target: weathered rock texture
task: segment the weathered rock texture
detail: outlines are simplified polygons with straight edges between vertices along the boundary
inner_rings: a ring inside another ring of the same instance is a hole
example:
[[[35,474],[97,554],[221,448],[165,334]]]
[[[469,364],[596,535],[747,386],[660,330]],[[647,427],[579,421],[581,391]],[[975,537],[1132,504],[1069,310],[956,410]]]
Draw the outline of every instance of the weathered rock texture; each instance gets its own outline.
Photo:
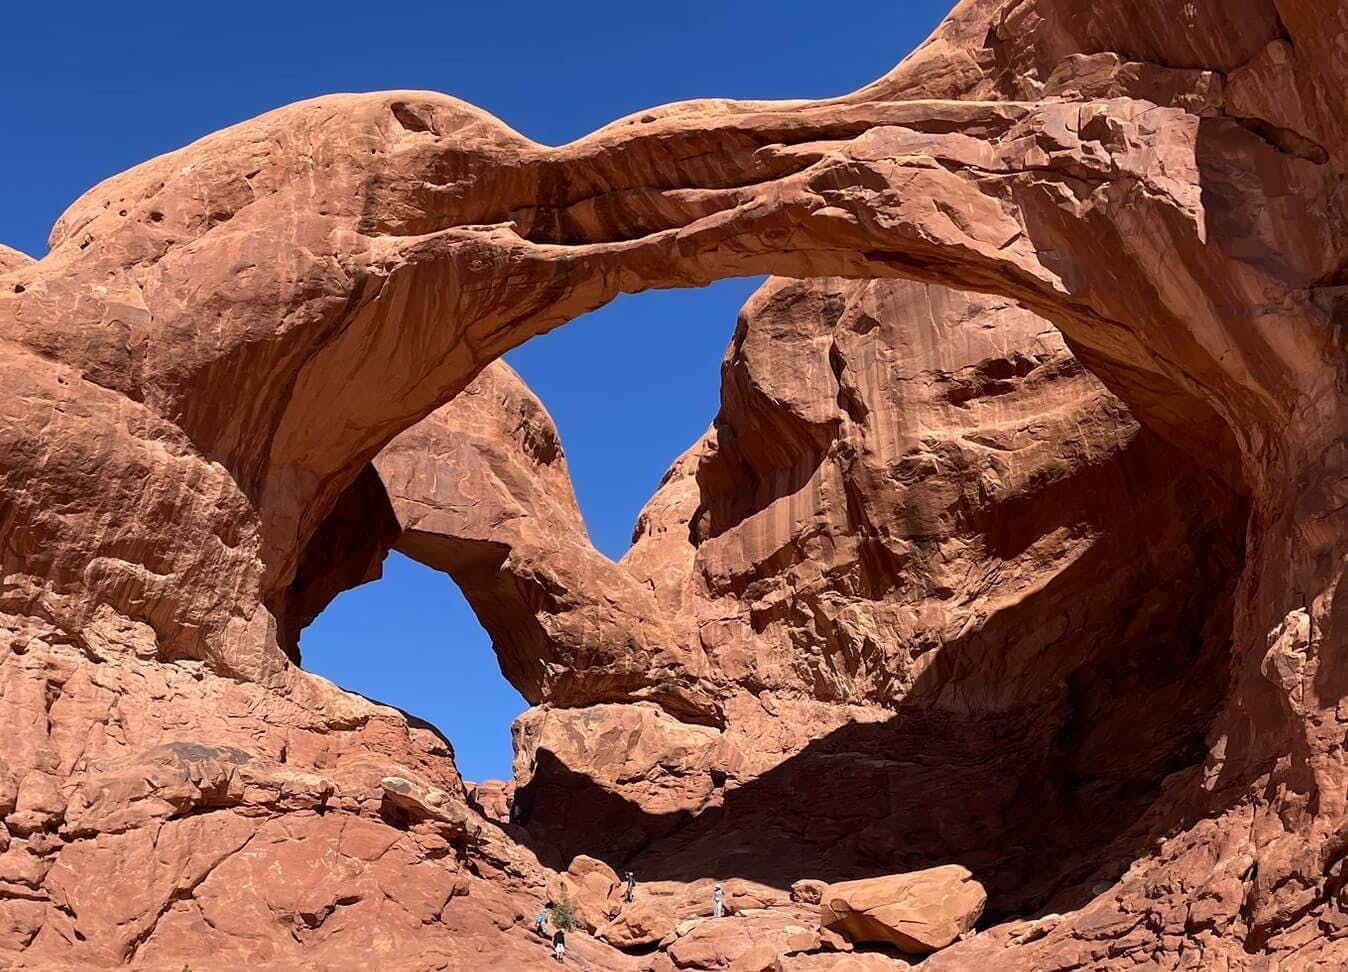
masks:
[[[517,722],[517,813],[544,859],[559,866],[579,851],[622,860],[647,877],[689,880],[711,873],[736,874],[787,888],[802,876],[836,880],[960,861],[986,877],[995,914],[1022,913],[1052,898],[1086,900],[1092,885],[1118,876],[1144,838],[1129,828],[1154,803],[1166,776],[1201,759],[1203,735],[1217,708],[1229,659],[1231,592],[1240,564],[1243,505],[1231,488],[1137,425],[1114,397],[1081,369],[1046,322],[1006,302],[908,282],[772,284],[747,306],[726,361],[723,407],[712,432],[678,462],[640,519],[635,545],[617,568],[640,580],[642,618],[683,635],[681,649],[725,720],[720,727],[684,723],[651,702],[533,709]],[[575,552],[584,534],[518,511],[527,490],[471,507],[503,525],[501,578],[546,576],[549,591],[580,574]],[[582,657],[597,641],[574,613],[597,610],[569,592],[566,627],[551,625],[554,650]],[[460,454],[455,469],[474,482],[515,445],[500,437],[480,455]],[[533,553],[516,567],[517,536],[528,533]],[[378,462],[407,462],[399,439]],[[447,549],[464,526],[442,518]],[[449,565],[476,604],[472,576]],[[981,813],[967,813],[963,793],[978,792]],[[480,613],[499,644],[511,635]],[[551,604],[536,601],[540,623],[551,624]],[[394,488],[395,509],[411,505],[404,488]],[[442,423],[439,434],[456,443],[466,438]]]
[[[561,149],[535,145],[476,108],[424,91],[321,97],[236,126],[102,183],[66,211],[41,261],[0,250],[0,811],[0,957],[21,967],[342,967],[350,956],[391,967],[521,968],[544,953],[521,924],[558,868],[583,849],[677,885],[736,875],[767,889],[959,862],[988,887],[988,929],[928,959],[930,968],[1332,968],[1344,965],[1348,599],[1348,388],[1344,344],[1348,265],[1348,10],[1312,0],[966,0],[927,43],[874,85],[826,103],[692,102],[642,112]],[[824,283],[773,283],[750,304],[727,359],[721,414],[653,498],[621,565],[588,549],[542,409],[492,360],[519,343],[627,291],[765,272]],[[520,722],[515,827],[474,813],[442,739],[297,669],[297,633],[337,591],[372,576],[390,543],[454,573],[495,635],[504,670],[537,707]],[[661,955],[634,958],[585,937],[572,950],[596,968],[728,966],[734,933],[718,923],[660,939]],[[791,968],[825,968],[833,957],[807,950]]]
[[[681,715],[704,721],[713,718],[710,701],[697,690],[696,677],[701,671],[680,648],[683,639],[668,624],[649,587],[592,549],[579,511],[556,430],[545,409],[504,362],[492,365],[461,395],[386,446],[374,463],[387,495],[399,525],[398,550],[453,575],[492,634],[503,672],[530,702],[562,704],[652,698]]]
[[[871,878],[831,885],[823,892],[820,908],[820,926],[842,933],[850,942],[890,942],[906,954],[926,955],[948,946],[973,929],[986,904],[986,893],[968,870],[956,864],[906,874]]]

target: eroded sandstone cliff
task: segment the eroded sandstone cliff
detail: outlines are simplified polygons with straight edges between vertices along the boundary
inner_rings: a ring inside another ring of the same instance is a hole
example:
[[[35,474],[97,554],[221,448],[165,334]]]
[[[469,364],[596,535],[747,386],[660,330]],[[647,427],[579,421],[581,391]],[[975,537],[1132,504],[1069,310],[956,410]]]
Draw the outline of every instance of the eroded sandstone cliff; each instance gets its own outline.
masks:
[[[535,145],[476,108],[424,91],[331,96],[277,110],[112,178],[71,205],[40,261],[0,248],[0,727],[0,951],[19,967],[348,967],[352,953],[391,967],[521,968],[541,954],[519,921],[546,891],[549,870],[582,849],[639,867],[669,902],[706,877],[738,875],[764,924],[783,932],[786,881],[965,863],[990,893],[983,930],[927,960],[931,968],[1334,968],[1343,964],[1345,780],[1348,469],[1344,327],[1348,12],[1316,0],[965,0],[923,46],[872,86],[825,103],[694,102],[645,111],[560,149]],[[621,565],[602,560],[585,542],[545,416],[494,360],[511,347],[626,292],[760,272],[824,282],[772,284],[750,304],[729,352],[717,425],[672,468]],[[455,574],[493,631],[505,671],[537,707],[519,724],[518,825],[497,826],[472,810],[445,741],[394,712],[348,696],[295,666],[297,633],[336,592],[371,576],[391,543]],[[602,969],[729,963],[745,926],[700,926],[639,958],[582,938],[579,957]],[[462,471],[451,488],[425,472],[444,462]],[[466,518],[465,498],[507,515]],[[633,920],[624,941],[650,950]]]
[[[615,565],[590,548],[558,453],[550,424],[503,366],[493,366],[466,393],[390,445],[376,462],[407,532],[399,548],[454,575],[503,653],[503,669],[528,694],[535,682],[513,671],[510,659],[541,637],[526,653],[587,687],[588,699],[563,688],[519,720],[516,810],[537,853],[556,867],[582,852],[634,867],[644,876],[686,880],[721,872],[785,887],[804,876],[836,880],[961,860],[982,875],[994,914],[1027,914],[1056,894],[1068,901],[1124,868],[1142,834],[1126,832],[1154,803],[1166,775],[1196,766],[1229,669],[1232,590],[1241,565],[1244,503],[1229,485],[1147,431],[1074,359],[1047,322],[1007,301],[903,282],[770,283],[746,308],[725,363],[723,405],[712,430],[676,463],[639,521],[631,552]],[[711,699],[718,723],[698,726],[658,692],[641,705],[617,704],[610,666],[638,669],[656,684],[663,667],[639,646],[640,631],[696,683],[676,686],[683,697]],[[979,793],[979,812],[971,813],[959,795]],[[499,408],[494,424],[480,410],[488,401]]]

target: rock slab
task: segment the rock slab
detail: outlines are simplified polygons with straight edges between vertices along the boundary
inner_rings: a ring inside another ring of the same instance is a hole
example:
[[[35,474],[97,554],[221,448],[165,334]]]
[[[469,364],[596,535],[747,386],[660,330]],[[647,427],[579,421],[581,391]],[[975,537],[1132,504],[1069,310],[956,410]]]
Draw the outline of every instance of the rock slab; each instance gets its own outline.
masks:
[[[948,865],[915,872],[866,879],[829,885],[823,892],[820,903],[820,923],[822,927],[838,932],[853,942],[887,942],[908,954],[924,955],[947,947],[974,928],[986,905],[987,894],[968,869],[958,865]]]

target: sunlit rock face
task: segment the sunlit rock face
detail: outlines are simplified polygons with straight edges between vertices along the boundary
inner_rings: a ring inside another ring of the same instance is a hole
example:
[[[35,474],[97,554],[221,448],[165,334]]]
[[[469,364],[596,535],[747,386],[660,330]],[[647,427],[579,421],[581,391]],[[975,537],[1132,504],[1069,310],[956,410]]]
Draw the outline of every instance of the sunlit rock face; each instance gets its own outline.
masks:
[[[534,145],[482,111],[433,92],[330,96],[276,110],[107,180],[71,205],[40,261],[0,248],[0,959],[21,969],[212,966],[339,968],[354,954],[385,967],[527,968],[546,948],[523,924],[579,851],[646,875],[677,927],[628,920],[614,936],[640,956],[582,937],[573,952],[596,969],[728,966],[750,927],[706,922],[706,882],[734,877],[731,904],[820,968],[826,939],[799,938],[786,888],[957,863],[989,893],[978,931],[927,959],[930,968],[1343,966],[1344,711],[1348,478],[1345,347],[1348,11],[1308,0],[969,0],[888,76],[839,100],[788,103],[690,102],[643,112],[560,149]],[[673,466],[619,565],[588,548],[544,412],[494,360],[517,344],[626,292],[759,273],[781,275],[748,305],[727,358],[717,423]],[[297,632],[338,592],[371,576],[393,544],[456,575],[493,633],[505,672],[536,706],[518,724],[517,784],[504,826],[473,810],[444,739],[298,669]]]
[[[561,867],[577,852],[623,861],[655,880],[725,872],[786,887],[803,876],[836,880],[960,859],[987,876],[994,913],[1019,913],[1116,877],[1141,835],[1129,832],[1173,772],[1197,765],[1228,674],[1232,591],[1240,568],[1244,505],[1230,485],[1148,431],[1070,354],[1055,328],[1012,302],[929,285],[832,280],[770,283],[745,307],[723,367],[722,407],[710,432],[677,461],[639,520],[630,552],[616,565],[589,546],[548,416],[504,365],[493,365],[466,393],[391,444],[376,462],[406,531],[399,548],[453,574],[494,638],[506,673],[540,705],[518,720],[515,813],[545,861]],[[658,630],[666,665],[682,666],[680,681],[653,665],[623,668],[685,692],[678,704],[620,702],[611,668]],[[521,673],[518,657],[565,675],[564,687]],[[706,726],[687,716],[691,699],[707,699],[720,721]],[[957,795],[979,793],[976,813]],[[815,789],[849,798],[808,799]]]

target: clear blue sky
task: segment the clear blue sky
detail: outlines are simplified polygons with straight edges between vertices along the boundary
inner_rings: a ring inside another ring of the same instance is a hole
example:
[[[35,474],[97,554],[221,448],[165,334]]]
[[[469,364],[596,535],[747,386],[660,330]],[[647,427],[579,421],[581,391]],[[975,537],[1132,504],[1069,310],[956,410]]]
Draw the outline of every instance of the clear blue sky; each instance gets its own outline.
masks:
[[[507,3],[183,2],[119,4],[17,3],[4,11],[6,50],[0,68],[5,113],[0,168],[0,241],[40,257],[52,222],[77,195],[109,175],[213,131],[291,101],[335,91],[422,88],[444,91],[486,108],[529,137],[544,143],[565,143],[619,116],[668,101],[707,96],[750,98],[820,97],[848,92],[885,72],[929,33],[954,0],[875,0],[869,3],[822,3],[817,0],[694,0],[669,5],[588,0]],[[621,556],[637,513],[669,464],[705,428],[716,410],[719,364],[737,312],[756,282],[739,280],[699,290],[630,296],[519,349],[508,357],[556,418],[592,537],[606,555]],[[509,776],[509,724],[525,704],[500,675],[488,640],[450,580],[394,554],[386,564],[384,580],[342,595],[303,636],[306,666],[355,691],[406,710],[439,726],[453,742],[468,779]]]

